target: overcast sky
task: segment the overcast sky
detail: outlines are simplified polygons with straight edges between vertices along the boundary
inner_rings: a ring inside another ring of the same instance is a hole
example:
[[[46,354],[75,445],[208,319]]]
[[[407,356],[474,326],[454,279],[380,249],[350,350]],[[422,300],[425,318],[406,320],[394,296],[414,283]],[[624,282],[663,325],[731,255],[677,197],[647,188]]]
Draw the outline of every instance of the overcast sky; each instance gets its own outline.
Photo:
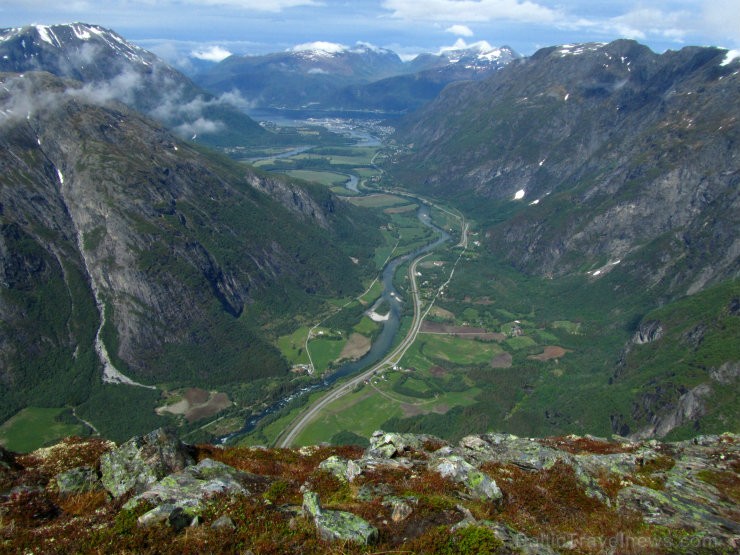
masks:
[[[541,47],[558,44],[633,38],[660,52],[688,45],[714,45],[737,49],[740,45],[740,0],[352,0],[0,0],[0,27],[16,27],[32,23],[49,24],[75,22],[94,23],[113,29],[128,39],[173,61],[180,54],[195,51],[218,58],[231,52],[257,54],[283,50],[302,42],[327,41],[348,45],[361,41],[392,49],[403,55],[436,51],[461,39],[467,43],[485,40],[495,46],[508,45],[527,56]]]

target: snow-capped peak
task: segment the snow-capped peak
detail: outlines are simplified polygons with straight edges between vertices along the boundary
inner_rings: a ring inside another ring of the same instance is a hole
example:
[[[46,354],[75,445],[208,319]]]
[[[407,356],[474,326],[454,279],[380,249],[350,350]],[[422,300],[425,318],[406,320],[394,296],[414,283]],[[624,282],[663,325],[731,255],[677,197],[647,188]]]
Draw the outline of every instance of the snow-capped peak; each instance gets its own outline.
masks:
[[[113,32],[98,26],[81,23],[50,25],[36,24],[22,28],[4,29],[0,33],[0,42],[4,42],[16,37],[23,37],[22,45],[24,49],[30,47],[31,42],[39,46],[45,43],[55,48],[63,49],[70,46],[75,47],[78,41],[100,41],[106,44],[110,49],[132,61],[148,65],[152,63],[153,56],[149,55],[140,47],[132,44]],[[30,43],[26,37],[30,37]]]
[[[458,61],[464,56],[473,56],[479,60],[492,62],[500,59],[508,53],[500,48],[494,47],[488,42],[483,40],[468,44],[460,37],[452,46],[442,47],[437,55],[448,57],[453,64]]]
[[[347,46],[341,44],[322,41],[314,41],[316,42],[305,43],[294,46],[288,50],[291,52],[305,52],[320,56],[331,56],[347,50]]]

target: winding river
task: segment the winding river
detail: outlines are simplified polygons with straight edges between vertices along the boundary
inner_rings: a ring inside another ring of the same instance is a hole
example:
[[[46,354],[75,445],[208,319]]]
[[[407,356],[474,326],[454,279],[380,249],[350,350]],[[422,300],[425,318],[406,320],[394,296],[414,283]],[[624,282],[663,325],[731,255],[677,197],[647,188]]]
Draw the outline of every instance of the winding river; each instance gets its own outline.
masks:
[[[250,415],[240,430],[219,438],[218,442],[223,444],[242,436],[254,430],[262,419],[281,410],[294,400],[312,392],[329,388],[340,379],[355,374],[377,362],[392,349],[400,327],[403,302],[393,284],[394,275],[399,266],[436,248],[450,238],[449,234],[431,222],[430,209],[419,200],[415,199],[420,204],[416,215],[424,225],[433,229],[438,236],[435,240],[412,252],[390,260],[383,269],[381,281],[383,286],[381,297],[384,305],[390,306],[389,319],[383,322],[383,329],[372,345],[371,349],[360,359],[346,363],[317,383],[304,387],[293,393],[272,403],[260,412]]]

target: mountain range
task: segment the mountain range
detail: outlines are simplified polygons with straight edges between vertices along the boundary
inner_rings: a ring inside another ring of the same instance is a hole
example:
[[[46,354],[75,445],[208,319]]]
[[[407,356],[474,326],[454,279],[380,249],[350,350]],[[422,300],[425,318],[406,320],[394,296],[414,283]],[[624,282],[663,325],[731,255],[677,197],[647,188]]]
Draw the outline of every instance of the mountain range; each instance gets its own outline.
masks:
[[[259,56],[233,55],[193,77],[204,88],[217,92],[237,91],[257,108],[273,108],[399,112],[411,111],[431,100],[448,84],[454,81],[480,79],[496,71],[520,56],[508,47],[495,48],[484,42],[447,49],[438,54],[422,54],[408,62],[403,62],[397,54],[389,50],[362,43],[349,47],[333,43],[317,42],[297,46],[287,51]]]
[[[264,378],[287,375],[287,364],[273,345],[276,335],[325,300],[361,292],[360,280],[370,274],[381,221],[318,186],[259,171],[177,138],[209,137],[211,145],[270,144],[275,139],[228,100],[245,98],[264,107],[406,112],[386,153],[384,184],[393,184],[456,207],[474,221],[481,252],[462,263],[441,304],[457,314],[519,295],[520,312],[573,353],[566,368],[536,365],[525,351],[511,371],[474,368],[487,388],[472,406],[391,422],[401,430],[440,430],[453,437],[477,424],[529,433],[578,429],[650,436],[737,427],[740,252],[739,61],[720,48],[694,47],[658,54],[633,41],[548,47],[527,58],[482,44],[404,63],[392,52],[361,44],[351,48],[321,42],[266,56],[231,56],[197,78],[210,94],[153,56],[98,26],[77,24],[0,30],[0,86],[0,422],[26,406],[73,406],[105,435],[121,438],[161,423],[153,414],[153,383],[166,390],[199,383],[231,389],[253,403],[263,392]],[[113,407],[132,417],[103,419]],[[517,317],[497,306],[494,319]]]
[[[63,25],[33,25],[20,28],[0,29],[0,72],[13,72],[46,71],[58,76],[77,80],[87,84],[91,94],[99,98],[118,100],[174,129],[183,138],[200,140],[213,146],[228,146],[270,142],[276,140],[243,112],[244,100],[235,95],[214,95],[198,87],[187,77],[151,53],[129,42],[113,31],[94,25],[76,23]]]
[[[737,100],[740,96],[739,60],[728,62],[723,49],[690,47],[658,55],[636,42],[623,40],[610,43],[547,48],[512,64],[481,82],[454,84],[430,105],[405,120],[397,136],[398,143],[415,145],[396,159],[397,176],[406,186],[478,207],[477,213],[489,222],[504,220],[490,229],[489,247],[519,268],[542,275],[566,275],[602,261],[637,265],[649,285],[664,281],[672,290],[695,293],[710,283],[737,277],[740,252],[737,222],[740,205],[737,149],[740,127]],[[659,248],[669,256],[652,258],[639,256],[647,250]]]

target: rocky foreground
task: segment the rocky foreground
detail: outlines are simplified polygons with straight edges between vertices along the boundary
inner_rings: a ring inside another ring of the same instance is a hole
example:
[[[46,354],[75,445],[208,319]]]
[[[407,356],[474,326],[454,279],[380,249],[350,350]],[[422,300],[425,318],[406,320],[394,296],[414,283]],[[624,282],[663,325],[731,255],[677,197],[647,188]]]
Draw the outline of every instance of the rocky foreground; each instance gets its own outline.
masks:
[[[532,440],[499,433],[465,437],[455,446],[430,436],[375,432],[368,448],[323,446],[295,449],[223,448],[211,445],[190,446],[181,442],[172,432],[160,429],[117,446],[101,439],[72,439],[22,456],[0,449],[0,553],[39,553],[504,553],[736,553],[740,546],[740,439],[737,435],[703,436],[680,443],[637,442],[571,436]]]

